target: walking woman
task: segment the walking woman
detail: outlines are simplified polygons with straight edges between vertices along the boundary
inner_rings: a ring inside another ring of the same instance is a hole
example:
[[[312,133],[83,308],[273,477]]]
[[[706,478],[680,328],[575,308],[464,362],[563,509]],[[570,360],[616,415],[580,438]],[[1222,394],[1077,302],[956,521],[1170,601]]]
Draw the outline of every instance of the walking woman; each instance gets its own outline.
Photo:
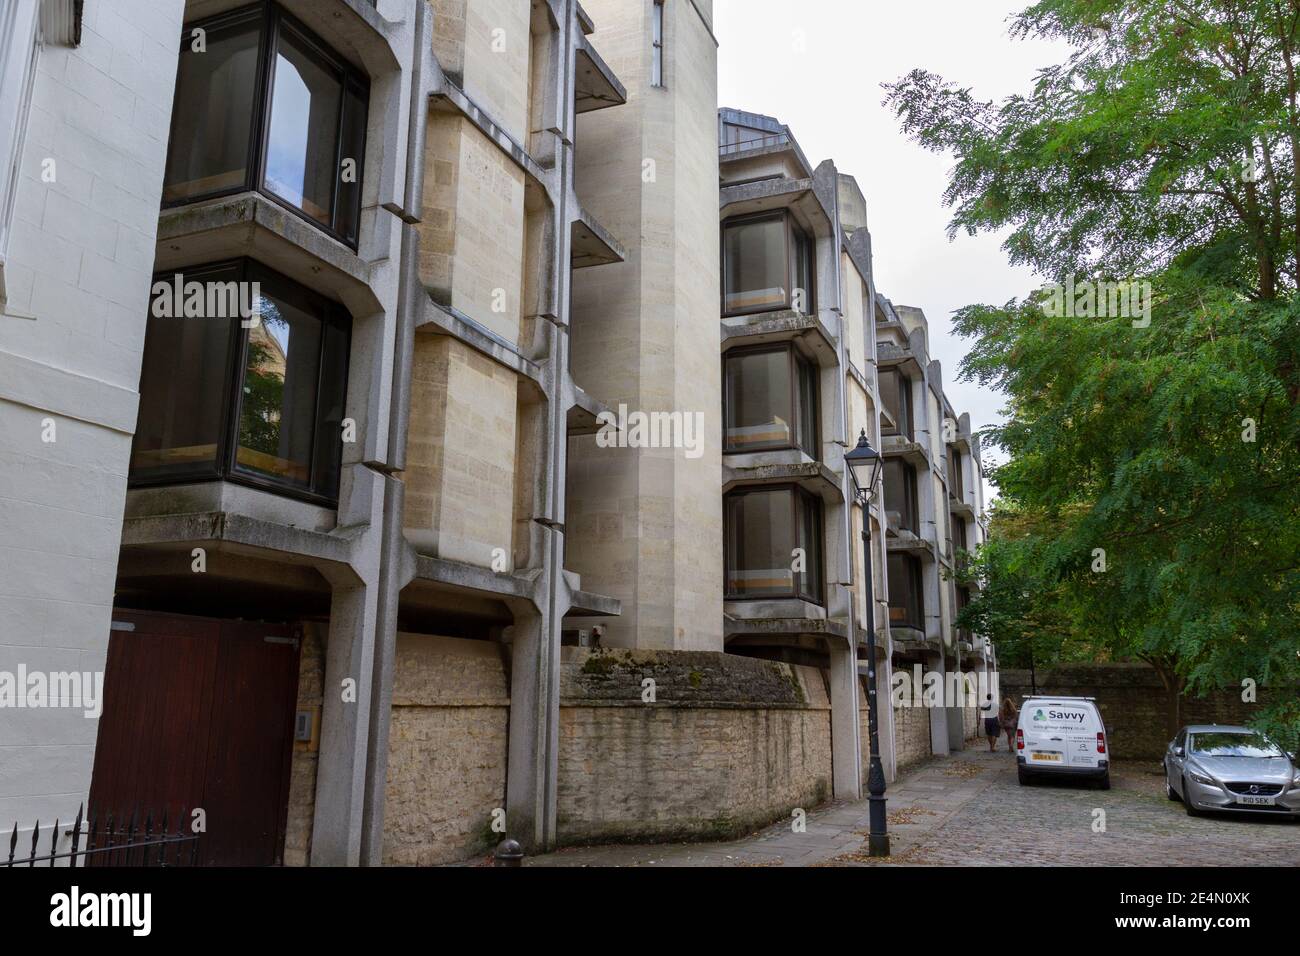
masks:
[[[985,702],[979,707],[984,719],[984,729],[989,745],[990,752],[994,752],[996,748],[996,743],[1000,733],[999,717],[997,713],[997,705],[991,694],[987,694]]]
[[[1005,697],[1001,706],[999,714],[1000,725],[1007,738],[1009,751],[1014,751],[1014,736],[1018,723],[1018,710],[1012,701],[1010,697]]]

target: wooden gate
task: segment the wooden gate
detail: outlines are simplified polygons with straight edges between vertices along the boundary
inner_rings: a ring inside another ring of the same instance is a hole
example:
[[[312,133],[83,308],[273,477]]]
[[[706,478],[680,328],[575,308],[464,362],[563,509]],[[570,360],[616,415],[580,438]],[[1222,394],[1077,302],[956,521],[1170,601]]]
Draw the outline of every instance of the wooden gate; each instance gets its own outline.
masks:
[[[171,815],[201,810],[206,831],[200,845],[200,865],[274,865],[282,862],[298,670],[298,641],[290,627],[133,611],[114,611],[104,684],[104,708],[99,722],[89,806],[101,815],[129,816],[137,807],[164,808]]]

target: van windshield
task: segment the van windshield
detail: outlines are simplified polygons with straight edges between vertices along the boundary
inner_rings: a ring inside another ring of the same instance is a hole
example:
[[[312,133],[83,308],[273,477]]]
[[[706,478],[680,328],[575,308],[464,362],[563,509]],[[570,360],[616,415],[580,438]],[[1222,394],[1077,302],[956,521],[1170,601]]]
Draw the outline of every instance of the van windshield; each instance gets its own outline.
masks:
[[[1285,757],[1281,749],[1260,734],[1232,732],[1208,732],[1192,734],[1189,746],[1191,752],[1208,756],[1225,757]]]

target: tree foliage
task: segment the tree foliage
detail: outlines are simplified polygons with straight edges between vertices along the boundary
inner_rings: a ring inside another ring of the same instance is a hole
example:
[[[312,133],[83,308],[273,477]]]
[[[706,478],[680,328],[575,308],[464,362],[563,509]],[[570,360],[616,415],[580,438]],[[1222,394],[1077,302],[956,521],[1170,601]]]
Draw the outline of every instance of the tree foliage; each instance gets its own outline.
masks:
[[[1066,62],[1041,70],[1031,93],[991,104],[929,73],[916,71],[886,89],[904,128],[926,147],[957,158],[946,198],[954,209],[952,230],[1005,232],[1005,251],[1050,281],[1135,280],[1151,283],[1150,325],[1095,309],[1049,310],[1043,291],[1000,306],[971,305],[956,314],[956,331],[975,340],[961,374],[1008,395],[1005,421],[985,436],[1009,456],[993,476],[999,487],[997,534],[975,566],[986,582],[963,622],[1000,640],[1060,642],[1061,652],[1151,661],[1172,693],[1239,686],[1246,678],[1281,689],[1300,678],[1300,312],[1296,294],[1300,136],[1295,62],[1300,42],[1300,0],[1042,0],[1013,20],[1013,33],[1067,39],[1075,51]],[[1294,731],[1299,713],[1293,699],[1273,695],[1262,721]]]

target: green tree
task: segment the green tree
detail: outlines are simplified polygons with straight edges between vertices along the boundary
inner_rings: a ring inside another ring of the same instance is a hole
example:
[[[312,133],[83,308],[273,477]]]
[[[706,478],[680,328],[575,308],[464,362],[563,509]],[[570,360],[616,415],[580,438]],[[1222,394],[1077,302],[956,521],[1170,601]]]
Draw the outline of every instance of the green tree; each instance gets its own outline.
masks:
[[[1238,686],[1245,677],[1280,688],[1300,677],[1300,315],[1296,292],[1300,133],[1295,66],[1300,0],[1042,0],[1015,19],[1012,32],[1067,39],[1075,50],[1066,63],[1042,69],[1031,94],[992,104],[920,70],[888,87],[888,102],[921,145],[957,158],[946,198],[955,210],[951,229],[1006,231],[1006,253],[1054,282],[1116,280],[1150,282],[1150,326],[1082,297],[1063,310],[1043,291],[1001,306],[971,305],[957,313],[956,329],[975,340],[961,374],[1007,393],[1006,421],[987,435],[1009,458],[994,474],[1005,508],[1016,515],[1022,531],[997,537],[980,565],[987,587],[966,612],[972,628],[982,616],[1003,624],[1012,594],[1029,593],[1028,613],[1066,615],[1065,646],[1154,664],[1170,693],[1170,724],[1178,723],[1180,693]],[[1296,701],[1274,696],[1261,720],[1295,729]],[[1043,627],[1027,617],[1017,627]]]

